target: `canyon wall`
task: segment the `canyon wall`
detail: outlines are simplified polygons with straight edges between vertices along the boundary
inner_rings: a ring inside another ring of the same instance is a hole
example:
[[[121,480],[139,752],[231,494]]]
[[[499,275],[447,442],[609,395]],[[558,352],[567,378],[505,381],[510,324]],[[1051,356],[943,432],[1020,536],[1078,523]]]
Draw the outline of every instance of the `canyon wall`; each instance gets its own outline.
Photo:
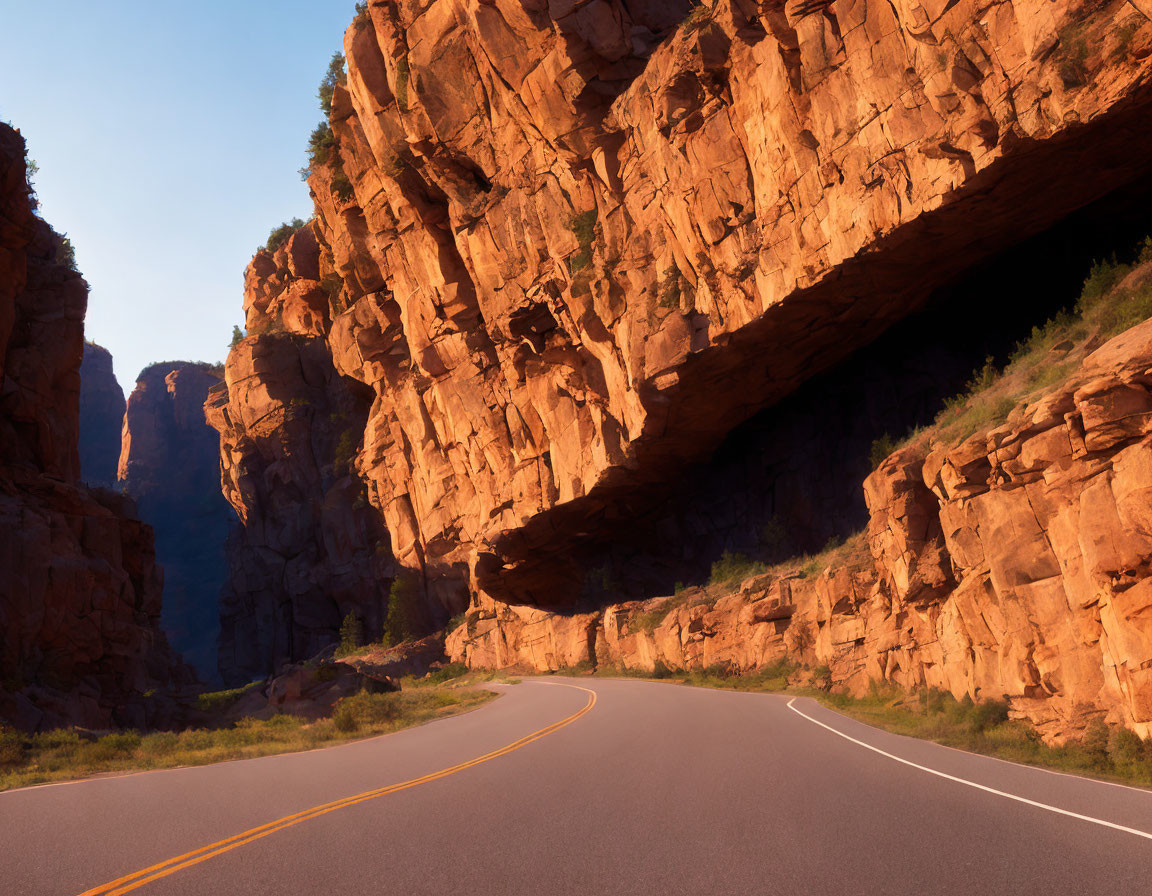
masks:
[[[797,7],[733,0],[688,9],[688,4],[377,2],[345,34],[348,78],[332,100],[333,147],[311,169],[321,264],[332,312],[325,334],[337,371],[371,386],[374,398],[357,463],[373,505],[382,511],[398,561],[443,583],[436,593],[450,610],[461,609],[465,590],[510,603],[571,606],[584,587],[580,545],[613,540],[636,514],[674,486],[687,463],[707,457],[737,424],[876,337],[957,273],[1149,171],[1147,155],[1131,151],[1152,137],[1151,23],[1128,3],[1013,2],[986,9],[972,3],[883,5],[837,2]]]
[[[78,432],[87,284],[69,264],[60,238],[36,213],[27,179],[24,140],[17,131],[0,123],[0,570],[0,720],[32,730],[67,724],[93,727],[163,725],[174,719],[173,689],[193,682],[191,670],[177,663],[159,627],[162,574],[155,562],[152,531],[137,519],[132,501],[115,493],[81,486]]]
[[[1146,737],[1152,733],[1152,329],[1150,320],[1096,348],[1066,381],[1014,409],[1005,423],[955,443],[921,440],[890,455],[863,483],[870,516],[866,536],[831,554],[822,570],[804,560],[729,586],[689,589],[674,597],[612,605],[601,611],[563,615],[481,599],[447,641],[450,657],[478,668],[518,666],[544,670],[587,664],[643,670],[722,668],[743,674],[782,660],[829,668],[832,684],[861,694],[876,680],[909,688],[931,686],[982,698],[1005,699],[1051,740],[1081,734],[1094,717],[1126,725]],[[1058,348],[1048,365],[1062,362]]]
[[[261,592],[260,569],[280,588],[287,555],[301,594],[331,574],[319,544],[318,506],[361,511],[397,565],[419,576],[433,622],[471,606],[469,627],[454,636],[453,653],[475,665],[562,665],[576,657],[609,662],[616,608],[596,609],[614,589],[611,577],[708,524],[708,510],[682,513],[673,527],[637,525],[700,482],[716,483],[711,507],[764,504],[744,495],[756,437],[767,449],[753,488],[778,491],[779,524],[788,527],[802,492],[777,473],[806,465],[784,428],[764,427],[726,472],[711,464],[719,446],[753,416],[786,409],[801,388],[942,295],[936,324],[976,312],[963,294],[941,291],[978,264],[1152,175],[1152,88],[1152,24],[1143,8],[1118,0],[866,4],[844,0],[794,6],[749,0],[691,3],[371,0],[346,33],[347,80],[333,88],[328,131],[315,134],[309,179],[317,216],[282,248],[257,254],[246,274],[247,339],[234,350],[207,414],[221,434],[225,492],[245,521],[251,559],[235,567],[236,644],[261,643],[261,655],[287,656],[293,598]],[[1134,687],[1143,661],[1093,637],[1072,545],[1045,562],[1068,564],[1009,634],[981,635],[962,599],[932,603],[915,633],[909,610],[924,596],[897,595],[876,562],[841,570],[860,590],[842,584],[816,624],[819,582],[789,583],[813,605],[793,647],[833,666],[837,681],[859,688],[868,676],[1009,695],[1054,737],[1103,711],[1147,731]],[[327,497],[323,443],[336,435],[324,412],[331,383],[348,392],[356,409],[343,421],[349,490]],[[948,547],[954,593],[972,596],[977,580],[1009,587],[959,544]],[[875,383],[895,382],[925,408],[950,389],[945,377],[912,390],[895,363]],[[954,494],[912,465],[943,519],[974,495]],[[760,606],[775,650],[795,614]],[[1056,579],[1067,584],[1078,634],[1056,619]],[[1069,686],[1057,682],[1058,662],[1036,646],[1050,637],[1067,649]],[[664,557],[650,582],[709,560]],[[827,407],[793,415],[799,442]],[[702,604],[692,608],[684,645],[700,642]],[[668,649],[662,663],[696,663],[695,648]],[[1103,454],[1072,464],[1091,478]],[[1064,500],[1079,502],[1078,485],[1065,482]],[[1004,317],[990,302],[986,330]]]
[[[82,479],[90,486],[115,487],[121,446],[121,431],[126,405],[124,394],[114,374],[112,357],[106,348],[85,341],[80,373],[81,383],[79,433],[79,447]]]
[[[140,515],[154,530],[157,556],[165,572],[162,624],[174,648],[195,667],[202,680],[211,681],[217,677],[217,648],[221,595],[230,574],[226,546],[235,521],[235,514],[220,492],[218,434],[205,423],[204,404],[210,390],[221,382],[222,373],[211,365],[183,362],[166,362],[148,366],[139,376],[124,413],[118,468],[118,484],[136,500]]]
[[[387,534],[353,467],[371,399],[361,385],[339,375],[322,334],[328,322],[328,299],[319,282],[318,248],[313,231],[305,227],[274,253],[260,252],[247,271],[245,300],[249,335],[230,352],[223,382],[211,390],[205,407],[208,423],[220,433],[222,491],[243,522],[229,548],[231,574],[221,601],[219,667],[226,682],[239,683],[274,672],[286,663],[306,660],[336,641],[343,617],[353,612],[375,638],[383,631],[394,566]]]

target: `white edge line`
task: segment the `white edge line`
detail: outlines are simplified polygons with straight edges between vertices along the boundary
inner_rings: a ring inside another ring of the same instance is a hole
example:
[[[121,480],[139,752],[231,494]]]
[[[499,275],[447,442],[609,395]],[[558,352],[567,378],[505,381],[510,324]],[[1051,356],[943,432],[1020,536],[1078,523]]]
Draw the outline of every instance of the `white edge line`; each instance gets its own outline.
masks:
[[[867,749],[903,764],[942,778],[1011,800],[1090,823],[1135,835],[1148,840],[1152,840],[1152,833],[1128,827],[1091,816],[1084,815],[992,788],[915,763],[850,736],[810,716],[794,706],[795,697],[786,704],[789,709],[811,722],[843,738]]]

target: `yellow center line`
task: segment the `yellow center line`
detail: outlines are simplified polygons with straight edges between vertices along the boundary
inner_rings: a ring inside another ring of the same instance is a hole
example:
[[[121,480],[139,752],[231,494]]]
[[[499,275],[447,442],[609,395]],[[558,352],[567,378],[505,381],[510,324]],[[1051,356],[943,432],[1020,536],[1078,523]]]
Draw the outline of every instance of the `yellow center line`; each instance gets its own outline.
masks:
[[[553,733],[574,722],[592,709],[597,699],[594,691],[574,685],[562,685],[584,691],[590,695],[586,705],[573,714],[505,746],[473,759],[421,777],[338,800],[287,816],[146,868],[84,892],[79,896],[119,896],[174,873],[289,827],[334,811],[440,779],[508,754]]]

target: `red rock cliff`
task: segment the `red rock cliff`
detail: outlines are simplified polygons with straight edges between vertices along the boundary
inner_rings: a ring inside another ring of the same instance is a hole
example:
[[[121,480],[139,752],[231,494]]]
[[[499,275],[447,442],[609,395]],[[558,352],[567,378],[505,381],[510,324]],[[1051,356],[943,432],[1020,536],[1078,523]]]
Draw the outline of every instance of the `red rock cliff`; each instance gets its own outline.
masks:
[[[429,593],[453,613],[470,600],[502,628],[525,605],[572,608],[589,582],[582,547],[634,538],[635,521],[745,419],[782,399],[920,307],[932,292],[987,257],[1152,173],[1152,158],[1132,149],[1152,139],[1152,22],[1131,3],[1019,0],[990,8],[969,2],[878,6],[843,0],[813,5],[724,0],[708,5],[599,2],[582,4],[375,0],[344,35],[349,78],[332,96],[332,146],[317,155],[309,181],[317,210],[304,253],[259,254],[248,270],[245,305],[250,333],[280,328],[329,355],[337,373],[368,386],[371,402],[354,464],[386,526],[397,562],[423,572]],[[229,360],[229,408],[242,381],[281,381],[243,345]],[[242,513],[256,503],[232,486],[233,502]],[[248,415],[256,426],[266,410],[258,401]]]
[[[243,522],[230,547],[231,576],[221,603],[219,665],[226,682],[239,682],[273,672],[288,662],[305,660],[338,640],[341,622],[349,612],[358,615],[368,632],[378,637],[383,628],[393,570],[392,552],[378,512],[369,505],[354,466],[370,400],[362,386],[337,374],[323,335],[328,321],[327,297],[318,280],[318,249],[312,229],[304,228],[275,253],[259,252],[248,271],[246,282],[249,334],[229,355],[223,383],[211,390],[205,407],[208,423],[220,433],[220,470],[224,494]]]
[[[1148,170],[1148,158],[1130,150],[1150,137],[1149,22],[1128,3],[1015,2],[979,12],[971,3],[900,6],[836,2],[798,7],[734,0],[688,9],[686,4],[437,3],[375,2],[345,36],[349,81],[333,96],[334,151],[312,174],[323,275],[342,285],[327,335],[337,369],[376,392],[358,461],[404,565],[457,569],[475,592],[518,603],[561,605],[574,600],[581,576],[571,546],[590,533],[609,538],[620,507],[641,504],[692,459],[706,456],[738,422],[877,335],[955,272]]]
[[[176,665],[159,625],[162,575],[155,563],[151,529],[136,519],[132,501],[113,493],[86,489],[79,484],[78,436],[80,379],[88,285],[61,259],[59,238],[34,214],[26,179],[24,143],[18,132],[0,124],[0,514],[0,719],[30,729],[72,723],[94,728],[164,724],[174,709],[164,693],[176,684],[191,682],[191,671]]]

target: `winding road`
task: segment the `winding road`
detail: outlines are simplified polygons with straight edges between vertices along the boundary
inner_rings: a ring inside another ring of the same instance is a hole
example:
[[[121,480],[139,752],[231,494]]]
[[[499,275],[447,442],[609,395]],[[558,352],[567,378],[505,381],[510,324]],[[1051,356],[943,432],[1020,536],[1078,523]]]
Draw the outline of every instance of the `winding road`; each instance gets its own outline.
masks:
[[[878,731],[802,698],[701,689],[639,681],[550,677],[494,686],[503,696],[473,712],[382,737],[304,753],[0,792],[0,891],[4,896],[150,894],[315,896],[319,894],[474,894],[480,896],[591,894],[837,894],[1121,895],[1152,892],[1152,792],[1020,766]]]

